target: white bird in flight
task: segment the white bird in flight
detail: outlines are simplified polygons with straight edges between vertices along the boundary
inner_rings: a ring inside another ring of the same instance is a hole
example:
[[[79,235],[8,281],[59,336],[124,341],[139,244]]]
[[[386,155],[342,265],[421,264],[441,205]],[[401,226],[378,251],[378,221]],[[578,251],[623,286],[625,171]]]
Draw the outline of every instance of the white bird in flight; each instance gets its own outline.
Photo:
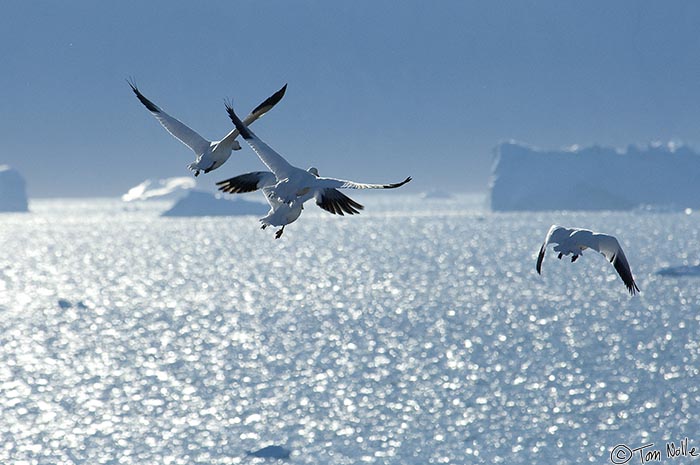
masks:
[[[270,226],[282,226],[276,233],[275,237],[279,239],[283,233],[285,226],[297,220],[301,213],[303,208],[303,202],[295,202],[291,205],[280,201],[271,190],[277,182],[273,173],[266,171],[257,171],[238,176],[222,181],[216,183],[221,191],[232,194],[252,192],[261,189],[270,207],[270,209],[266,216],[259,220],[262,224],[261,228],[264,229]]]
[[[207,173],[223,165],[229,158],[233,150],[241,150],[241,145],[235,140],[240,133],[236,128],[230,132],[222,139],[218,141],[209,141],[180,121],[169,115],[143,95],[138,89],[133,81],[127,81],[139,100],[171,135],[194,151],[196,158],[194,162],[188,165],[188,169],[194,172],[195,177],[199,175],[201,171]],[[276,105],[283,98],[287,85],[282,88],[256,107],[244,120],[247,125],[255,121]]]
[[[317,195],[318,190],[311,190],[297,200],[290,203],[282,202],[274,191],[274,187],[277,183],[277,179],[273,173],[268,171],[257,171],[238,176],[216,183],[221,191],[232,194],[252,192],[261,189],[270,207],[268,214],[260,220],[263,229],[269,226],[282,227],[276,233],[275,237],[280,238],[286,225],[296,221],[302,212],[304,203]],[[365,207],[346,196],[335,188],[327,188],[317,198],[317,205],[331,213],[344,215],[344,213],[353,214],[357,213]],[[314,168],[310,168],[309,172],[318,177],[318,171]]]
[[[230,193],[242,193],[262,189],[271,207],[267,216],[261,219],[264,228],[268,225],[281,226],[276,235],[277,239],[281,236],[285,226],[298,218],[303,208],[303,203],[313,198],[318,206],[333,214],[356,214],[365,207],[338,191],[340,188],[363,189],[388,189],[397,188],[411,181],[411,176],[398,183],[382,184],[370,184],[332,178],[320,177],[317,169],[313,167],[306,170],[301,169],[292,165],[255,135],[237,116],[231,106],[226,104],[228,114],[241,135],[270,170],[249,173],[218,182],[220,190]]]
[[[568,228],[552,225],[547,234],[539,252],[536,265],[537,272],[541,275],[541,268],[547,246],[551,243],[555,243],[553,250],[559,252],[558,259],[565,255],[573,254],[571,262],[575,262],[585,249],[589,248],[603,254],[612,264],[632,296],[639,291],[634,279],[627,259],[617,239],[613,236],[584,229]]]

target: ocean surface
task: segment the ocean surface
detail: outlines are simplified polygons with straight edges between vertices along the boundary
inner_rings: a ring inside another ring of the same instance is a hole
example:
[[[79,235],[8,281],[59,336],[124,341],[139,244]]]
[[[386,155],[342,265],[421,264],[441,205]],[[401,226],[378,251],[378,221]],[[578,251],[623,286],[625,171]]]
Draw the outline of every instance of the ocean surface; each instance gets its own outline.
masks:
[[[0,214],[0,464],[227,464],[276,462],[246,454],[272,444],[291,450],[290,464],[492,464],[642,463],[645,454],[659,449],[661,463],[691,463],[700,458],[667,458],[667,444],[700,446],[700,278],[655,274],[664,267],[697,265],[700,261],[700,212],[680,211],[490,213],[482,196],[460,196],[445,200],[428,200],[409,195],[355,195],[367,208],[360,216],[338,218],[309,204],[300,220],[289,226],[278,241],[271,230],[260,231],[256,217],[160,218],[168,203],[125,204],[114,199],[32,201],[30,214]],[[642,294],[631,298],[614,270],[602,256],[588,250],[574,265],[549,253],[539,277],[534,259],[551,223],[601,230],[619,236]]]

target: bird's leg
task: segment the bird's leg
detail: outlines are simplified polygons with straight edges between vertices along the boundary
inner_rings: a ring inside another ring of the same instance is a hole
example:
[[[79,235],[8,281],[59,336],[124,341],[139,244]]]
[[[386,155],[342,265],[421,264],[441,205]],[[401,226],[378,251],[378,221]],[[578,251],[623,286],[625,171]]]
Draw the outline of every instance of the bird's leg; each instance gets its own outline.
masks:
[[[261,227],[262,230],[265,230],[268,225],[266,224],[262,224]]]
[[[199,176],[200,172],[200,170],[196,170],[194,174],[195,177]]]
[[[571,261],[572,263],[576,261],[579,257],[579,255],[573,255],[571,259]]]
[[[285,226],[281,226],[283,227],[277,231],[275,235],[275,238],[278,239],[282,236],[284,229]]]
[[[563,253],[560,252],[558,256],[558,259],[562,260],[560,259],[562,259]]]

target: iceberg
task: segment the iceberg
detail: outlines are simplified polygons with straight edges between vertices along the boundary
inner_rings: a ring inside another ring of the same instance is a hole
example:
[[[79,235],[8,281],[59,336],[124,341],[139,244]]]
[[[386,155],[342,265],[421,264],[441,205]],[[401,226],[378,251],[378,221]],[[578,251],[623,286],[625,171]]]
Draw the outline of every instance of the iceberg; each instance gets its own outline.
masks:
[[[700,207],[700,156],[688,147],[674,144],[651,144],[645,147],[630,146],[624,151],[596,146],[585,148],[574,146],[566,149],[549,151],[537,149],[516,142],[508,142],[497,145],[490,183],[490,208],[495,211],[590,210],[626,210],[643,207],[678,209]]]
[[[264,458],[287,459],[290,457],[291,451],[281,446],[274,445],[270,445],[255,451],[249,451],[248,455],[253,457]]]
[[[681,277],[685,276],[700,277],[700,265],[690,266],[692,265],[683,265],[679,266],[675,266],[663,268],[655,273],[661,276],[672,277]]]
[[[26,192],[26,182],[20,173],[16,170],[6,165],[0,165],[0,212],[28,212],[28,200]]]
[[[196,190],[190,190],[186,195],[179,200],[168,210],[161,214],[161,216],[170,217],[220,216],[257,215],[264,215],[268,210],[267,206],[261,203],[243,200],[242,199],[228,200],[208,192]]]
[[[130,189],[126,194],[122,195],[121,199],[126,202],[142,200],[159,200],[174,199],[182,197],[186,192],[196,187],[196,181],[190,177],[173,177],[159,180],[148,179]]]

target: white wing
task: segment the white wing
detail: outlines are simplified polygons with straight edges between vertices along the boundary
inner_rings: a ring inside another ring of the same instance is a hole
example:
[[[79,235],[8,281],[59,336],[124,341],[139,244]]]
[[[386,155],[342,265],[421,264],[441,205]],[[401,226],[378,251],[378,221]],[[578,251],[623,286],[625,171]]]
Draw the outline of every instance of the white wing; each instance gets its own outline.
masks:
[[[261,160],[274,174],[278,180],[288,178],[297,168],[290,164],[280,155],[255,135],[238,117],[231,106],[232,105],[226,104],[226,108],[230,118],[241,135],[255,152]]]
[[[411,177],[406,178],[404,181],[398,183],[382,184],[376,184],[360,183],[332,178],[317,177],[314,183],[314,195],[317,205],[321,208],[331,213],[340,215],[349,214],[358,214],[364,207],[338,190],[339,188],[362,189],[386,189],[397,188],[411,181]]]
[[[329,189],[345,188],[356,189],[391,189],[400,187],[412,180],[410,176],[398,183],[380,184],[359,183],[352,181],[338,179],[332,178],[318,177],[315,183],[315,187]]]
[[[282,88],[264,101],[254,109],[243,119],[243,123],[246,127],[254,122],[275,106],[283,97],[286,91],[287,85],[286,83]],[[228,141],[232,142],[237,138],[240,132],[235,128],[225,136],[219,143],[225,143]]]
[[[538,274],[541,274],[541,268],[542,264],[545,254],[547,246],[550,242],[554,233],[560,231],[566,231],[568,236],[570,230],[557,225],[552,225],[550,228],[540,249],[537,260],[536,267]]]
[[[194,151],[196,155],[200,155],[209,149],[211,143],[183,123],[169,115],[162,110],[156,105],[145,97],[138,89],[134,83],[127,81],[139,100],[153,115],[168,132],[184,144]]]
[[[584,244],[604,255],[608,261],[610,261],[623,281],[630,294],[634,295],[639,289],[634,280],[629,264],[623,251],[617,239],[613,236],[597,233],[593,233],[590,244]]]

